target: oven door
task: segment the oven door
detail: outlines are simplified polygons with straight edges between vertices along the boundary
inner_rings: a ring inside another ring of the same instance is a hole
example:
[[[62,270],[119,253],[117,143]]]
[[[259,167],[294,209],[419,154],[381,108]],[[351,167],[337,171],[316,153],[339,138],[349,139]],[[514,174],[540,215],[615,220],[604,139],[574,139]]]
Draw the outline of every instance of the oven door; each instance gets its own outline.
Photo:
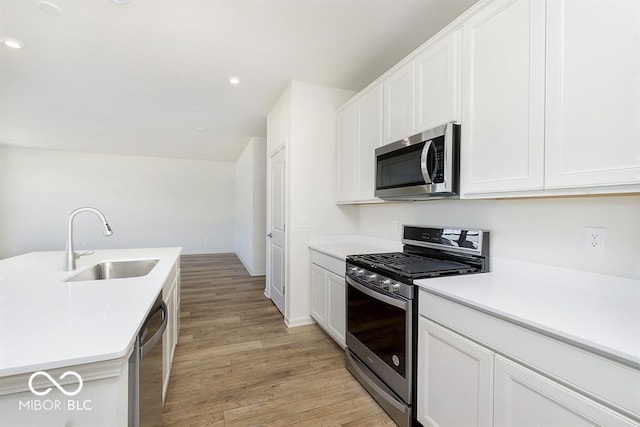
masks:
[[[397,395],[407,403],[411,403],[411,380],[413,373],[412,361],[413,339],[413,326],[412,322],[413,310],[412,301],[400,297],[396,298],[382,293],[347,277],[346,281],[347,305],[347,323],[346,344],[349,350]]]

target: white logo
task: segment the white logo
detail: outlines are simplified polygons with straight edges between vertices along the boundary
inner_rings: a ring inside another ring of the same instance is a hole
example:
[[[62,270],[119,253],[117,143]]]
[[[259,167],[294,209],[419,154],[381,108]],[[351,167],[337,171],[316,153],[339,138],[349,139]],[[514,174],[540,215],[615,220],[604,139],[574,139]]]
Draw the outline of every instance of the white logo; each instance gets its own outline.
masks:
[[[73,371],[66,371],[59,377],[60,381],[69,376],[75,377],[78,381],[78,386],[76,390],[72,391],[67,391],[53,378],[47,372],[43,371],[37,371],[32,374],[29,379],[28,384],[29,388],[34,395],[40,396],[44,396],[51,392],[52,388],[50,387],[42,391],[37,391],[33,386],[33,382],[35,377],[39,376],[43,376],[47,378],[60,392],[67,396],[74,396],[80,393],[82,389],[83,385],[83,381],[80,375]]]

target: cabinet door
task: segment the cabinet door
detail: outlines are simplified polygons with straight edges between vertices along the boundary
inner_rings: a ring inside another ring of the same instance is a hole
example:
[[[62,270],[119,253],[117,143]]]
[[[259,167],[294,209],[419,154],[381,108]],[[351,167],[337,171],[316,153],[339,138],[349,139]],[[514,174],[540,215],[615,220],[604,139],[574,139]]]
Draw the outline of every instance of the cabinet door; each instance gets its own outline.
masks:
[[[413,121],[413,99],[414,83],[413,62],[409,62],[389,76],[384,82],[384,143],[390,143],[412,135],[414,130]]]
[[[327,328],[339,345],[345,348],[345,333],[346,329],[345,316],[345,278],[330,272],[329,272],[327,277],[328,293]]]
[[[492,426],[493,362],[494,353],[420,316],[419,321],[418,354],[417,418],[425,426]]]
[[[495,361],[495,401],[494,414],[495,426],[531,427],[538,426],[638,426],[632,421],[565,387],[524,367],[497,355]]]
[[[546,186],[550,188],[574,187],[640,183],[640,62],[638,54],[640,50],[640,2],[625,0],[555,0],[548,3],[547,80]]]
[[[545,21],[545,2],[538,0],[496,0],[474,15],[463,25],[463,84],[461,158],[461,193],[466,194],[541,189],[543,185],[544,131]]]
[[[375,165],[375,149],[382,144],[382,85],[378,85],[370,90],[357,101],[358,117],[357,158],[353,163],[357,165],[356,191],[356,199],[360,201],[370,200],[374,199]]]
[[[311,315],[320,325],[324,327],[326,326],[327,305],[327,271],[313,264],[311,266]]]
[[[167,296],[163,296],[168,312],[168,320],[167,327],[163,335],[163,339],[162,343],[163,347],[162,357],[163,361],[163,382],[162,380],[163,390],[162,398],[164,403],[169,383],[175,345],[177,338],[176,333],[177,323],[176,302],[177,276]]]
[[[357,115],[356,104],[352,103],[344,109],[338,112],[337,122],[338,134],[338,147],[337,151],[338,155],[337,202],[353,201],[355,199],[356,185],[356,164],[355,160],[357,155]]]
[[[442,124],[453,121],[459,121],[459,82],[461,77],[460,66],[460,30],[451,33],[441,40],[430,46],[416,58],[414,68],[415,75],[416,93],[414,104],[414,116],[416,133],[422,131],[427,130]]]

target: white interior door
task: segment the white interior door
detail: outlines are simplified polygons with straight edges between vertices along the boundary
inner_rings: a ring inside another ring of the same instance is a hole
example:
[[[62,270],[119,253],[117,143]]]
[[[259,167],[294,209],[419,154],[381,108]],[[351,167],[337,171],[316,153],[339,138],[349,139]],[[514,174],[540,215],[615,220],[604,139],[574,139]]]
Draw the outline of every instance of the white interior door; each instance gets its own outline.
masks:
[[[284,316],[285,314],[285,223],[286,189],[285,147],[272,154],[269,159],[269,180],[268,203],[269,214],[268,235],[268,254],[267,285],[269,289],[268,293],[270,298]]]

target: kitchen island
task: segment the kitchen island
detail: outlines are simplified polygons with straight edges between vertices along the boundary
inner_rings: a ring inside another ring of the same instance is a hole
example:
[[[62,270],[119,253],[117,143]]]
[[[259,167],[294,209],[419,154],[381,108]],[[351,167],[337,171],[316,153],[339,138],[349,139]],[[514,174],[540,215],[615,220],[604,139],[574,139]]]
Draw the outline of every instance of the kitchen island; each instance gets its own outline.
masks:
[[[126,425],[127,414],[128,362],[137,334],[158,295],[171,288],[171,284],[178,282],[180,248],[152,248],[146,249],[102,250],[78,259],[76,271],[62,271],[63,252],[35,252],[0,261],[0,425],[47,425],[71,423],[98,425]],[[153,269],[145,276],[117,279],[81,281],[64,281],[102,261],[159,260]],[[51,387],[51,391],[41,397],[30,391],[30,378],[36,371],[46,371],[60,386],[43,375],[33,376],[33,388],[37,391]],[[69,398],[78,388],[78,381],[71,375],[63,375],[71,369],[83,379],[81,391]]]

